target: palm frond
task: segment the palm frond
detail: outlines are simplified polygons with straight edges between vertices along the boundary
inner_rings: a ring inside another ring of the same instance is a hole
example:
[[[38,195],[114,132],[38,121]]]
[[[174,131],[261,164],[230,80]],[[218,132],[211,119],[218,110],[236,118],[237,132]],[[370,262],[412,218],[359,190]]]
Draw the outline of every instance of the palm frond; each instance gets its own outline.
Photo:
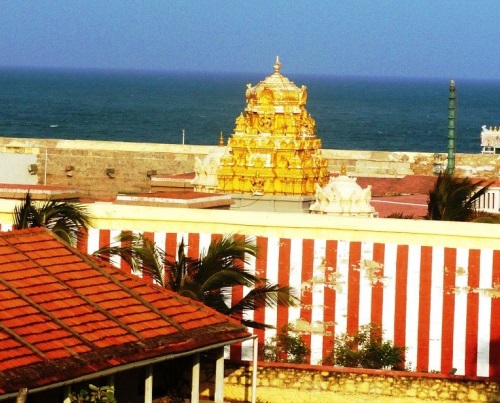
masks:
[[[114,256],[120,257],[135,271],[139,271],[153,278],[156,283],[165,286],[165,275],[164,273],[166,264],[165,259],[165,252],[160,248],[154,242],[140,234],[128,232],[123,232],[114,238],[115,244],[101,248],[94,253],[95,256],[108,259]]]
[[[191,265],[195,276],[196,281],[202,284],[218,272],[230,269],[234,271],[244,271],[245,265],[248,264],[251,256],[255,257],[257,254],[257,247],[251,238],[244,238],[234,235],[226,235],[220,239],[212,241],[205,255],[201,254],[199,259]]]
[[[431,220],[464,221],[469,221],[474,218],[476,201],[485,194],[492,183],[485,184],[485,181],[474,182],[469,178],[461,178],[455,177],[445,172],[438,175],[434,187],[430,190],[428,200],[428,211],[425,218]]]
[[[29,191],[25,197],[21,205],[15,207],[13,214],[14,218],[14,227],[20,229],[36,227],[46,227],[67,242],[73,245],[75,245],[79,237],[83,235],[81,229],[87,230],[90,225],[90,219],[87,211],[84,205],[80,203],[71,201],[61,201],[49,200],[42,204],[35,204]]]
[[[34,207],[30,192],[28,192],[25,197],[21,204],[17,206],[15,206],[13,214],[14,228],[19,229],[24,229],[34,227],[33,222]]]
[[[200,294],[202,295],[207,292],[220,289],[220,288],[236,286],[237,285],[241,285],[249,287],[253,287],[260,279],[256,277],[249,273],[242,271],[230,269],[225,269],[217,272],[208,278],[201,284],[200,289]]]
[[[225,236],[218,240],[212,242],[206,253],[201,255],[199,259],[194,259],[186,256],[184,240],[179,244],[175,261],[167,259],[165,252],[152,241],[139,234],[124,232],[115,239],[118,245],[109,246],[96,251],[95,255],[106,258],[113,256],[119,256],[123,259],[134,269],[149,273],[157,282],[183,296],[198,300],[224,314],[243,318],[241,322],[247,326],[263,329],[273,327],[262,323],[245,319],[242,314],[248,310],[254,310],[262,307],[287,306],[297,306],[299,301],[294,295],[291,287],[272,284],[265,279],[256,276],[246,270],[245,266],[251,256],[257,257],[257,248],[253,240],[236,235]],[[245,286],[251,288],[250,292],[240,301],[230,307],[230,295],[234,286]]]
[[[265,307],[281,306],[292,307],[298,306],[300,302],[297,297],[294,296],[294,289],[289,286],[285,286],[277,284],[265,283],[261,283],[261,284],[250,290],[247,295],[231,307],[231,314],[241,314],[243,311],[252,310]]]
[[[269,329],[273,329],[276,327],[271,325],[270,325],[252,320],[246,319],[241,319],[241,322],[244,326],[256,329],[264,330]]]
[[[414,214],[408,214],[401,212],[394,212],[387,216],[387,218],[402,219],[415,219]]]
[[[167,284],[169,289],[178,292],[183,289],[186,278],[188,274],[192,259],[189,259],[185,253],[185,246],[184,239],[182,238],[177,250],[177,259],[172,262],[167,262],[166,255],[164,258],[166,264],[167,270],[167,276],[168,280]]]

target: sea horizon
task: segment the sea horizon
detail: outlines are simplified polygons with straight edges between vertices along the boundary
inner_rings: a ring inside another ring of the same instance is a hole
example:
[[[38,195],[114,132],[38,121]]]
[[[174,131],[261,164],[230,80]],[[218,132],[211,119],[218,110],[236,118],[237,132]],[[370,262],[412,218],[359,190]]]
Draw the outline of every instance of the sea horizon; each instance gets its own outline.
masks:
[[[178,144],[182,143],[182,129],[185,134],[185,144],[216,145],[221,131],[226,139],[233,133],[235,119],[245,109],[245,91],[247,83],[256,84],[272,73],[272,69],[266,73],[243,73],[143,70],[42,68],[32,67],[1,67],[0,72],[0,135],[6,137],[98,140]],[[325,149],[433,152],[447,152],[448,98],[449,79],[431,78],[336,76],[287,73],[285,68],[280,72],[298,86],[306,85],[308,89],[307,110],[316,121],[318,135]],[[500,96],[500,80],[459,79],[453,78],[457,87],[457,153],[480,153],[480,127],[498,125],[496,103]]]

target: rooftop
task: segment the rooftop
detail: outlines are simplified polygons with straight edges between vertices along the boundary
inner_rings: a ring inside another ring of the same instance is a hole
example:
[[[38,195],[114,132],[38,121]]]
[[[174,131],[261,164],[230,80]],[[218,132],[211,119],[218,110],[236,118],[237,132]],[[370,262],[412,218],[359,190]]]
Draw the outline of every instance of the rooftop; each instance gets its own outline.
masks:
[[[214,345],[227,344],[249,337],[249,333],[240,323],[201,304],[127,274],[105,262],[81,253],[65,244],[45,229],[29,229],[18,231],[0,232],[0,344],[0,394],[15,392],[24,387],[32,389],[111,369],[124,365],[148,360],[156,357],[187,354],[194,350],[207,349]]]

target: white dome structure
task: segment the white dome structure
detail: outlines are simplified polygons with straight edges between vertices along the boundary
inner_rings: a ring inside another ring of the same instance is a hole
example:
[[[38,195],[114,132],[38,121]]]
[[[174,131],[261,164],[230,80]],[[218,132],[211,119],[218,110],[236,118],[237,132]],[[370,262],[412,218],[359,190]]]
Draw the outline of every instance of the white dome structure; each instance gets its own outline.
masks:
[[[340,176],[330,179],[327,185],[322,188],[320,185],[316,184],[315,202],[310,205],[310,212],[316,214],[325,214],[337,216],[352,216],[373,217],[377,216],[375,210],[370,204],[371,196],[371,185],[363,190],[356,182],[356,178],[349,177],[342,173]]]
[[[199,157],[195,157],[195,167],[194,165],[195,177],[192,182],[195,192],[215,193],[218,185],[217,172],[221,164],[221,158],[226,151],[227,146],[218,146],[204,157],[202,161]]]

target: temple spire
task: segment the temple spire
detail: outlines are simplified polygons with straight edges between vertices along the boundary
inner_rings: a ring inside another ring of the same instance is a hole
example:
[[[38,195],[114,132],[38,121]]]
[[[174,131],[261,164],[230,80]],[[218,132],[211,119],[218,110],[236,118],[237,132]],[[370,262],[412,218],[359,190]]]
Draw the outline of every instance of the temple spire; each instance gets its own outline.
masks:
[[[275,73],[279,73],[279,72],[281,68],[282,64],[280,62],[278,54],[276,57],[276,61],[273,67],[275,71]]]

